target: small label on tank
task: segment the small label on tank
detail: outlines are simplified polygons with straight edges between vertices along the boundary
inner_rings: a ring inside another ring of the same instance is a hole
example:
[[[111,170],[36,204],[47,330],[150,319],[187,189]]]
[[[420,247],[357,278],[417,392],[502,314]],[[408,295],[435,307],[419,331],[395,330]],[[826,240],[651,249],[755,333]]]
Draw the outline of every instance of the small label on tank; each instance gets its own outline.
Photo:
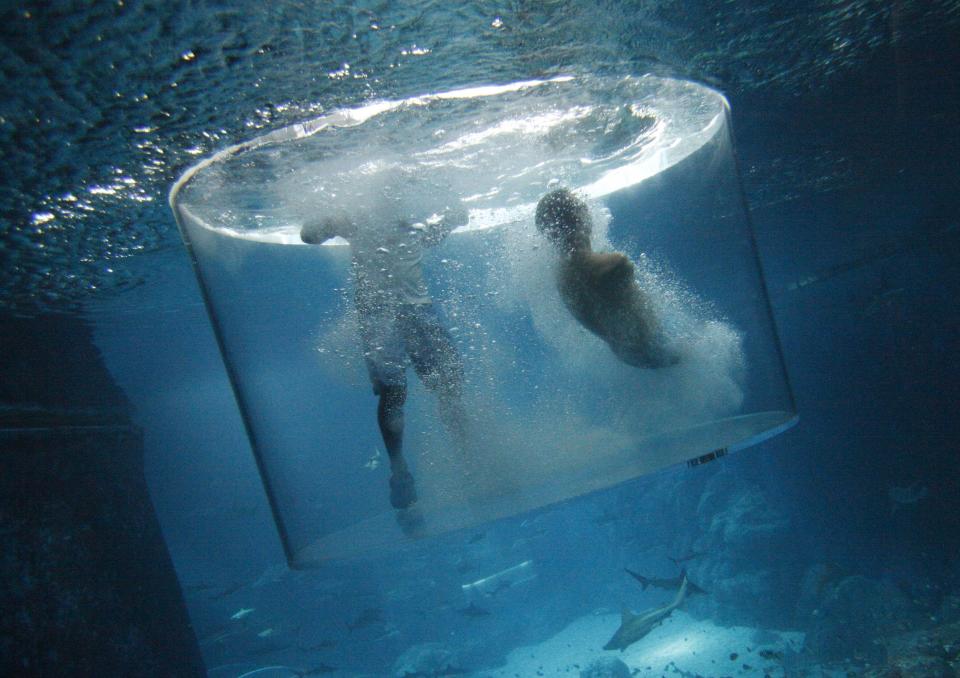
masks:
[[[709,453],[692,459],[687,462],[688,467],[693,467],[698,466],[722,457],[727,454],[727,448],[719,448]]]

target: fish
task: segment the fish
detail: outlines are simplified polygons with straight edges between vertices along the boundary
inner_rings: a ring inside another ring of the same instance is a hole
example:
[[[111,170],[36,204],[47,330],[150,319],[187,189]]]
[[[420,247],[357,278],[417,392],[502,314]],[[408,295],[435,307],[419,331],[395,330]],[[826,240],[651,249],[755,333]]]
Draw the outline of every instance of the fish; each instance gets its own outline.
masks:
[[[474,618],[487,616],[491,615],[489,611],[472,602],[467,607],[457,610],[461,614],[468,617],[474,617]]]
[[[228,638],[235,636],[241,633],[243,629],[238,629],[235,625],[229,624],[222,624],[211,630],[208,635],[199,640],[200,645],[206,645],[216,643],[221,643]]]
[[[666,590],[678,590],[684,582],[688,582],[688,595],[701,594],[708,594],[706,591],[689,580],[685,573],[678,577],[665,579],[655,578],[648,578],[643,576],[626,568],[624,570],[639,582],[644,590],[649,586]]]
[[[231,616],[231,620],[240,620],[244,618],[250,614],[255,611],[255,608],[242,608],[232,615]]]
[[[382,610],[378,608],[368,608],[362,611],[353,621],[347,623],[348,630],[352,632],[357,629],[367,627],[379,622],[383,621]]]
[[[622,609],[620,626],[611,638],[603,648],[605,650],[618,650],[622,651],[632,644],[640,640],[665,619],[684,602],[688,589],[688,582],[684,573],[680,588],[673,601],[666,605],[649,610],[641,614],[634,614],[626,608]]]
[[[259,632],[257,636],[261,638],[266,638],[274,635],[275,631],[271,626],[271,628],[267,628]]]
[[[373,447],[373,453],[369,460],[364,464],[364,467],[371,471],[375,470],[380,466],[381,462],[381,454],[379,448]]]
[[[502,592],[507,590],[513,586],[513,582],[508,579],[504,579],[497,582],[495,586],[488,592],[484,594],[489,597],[495,596]]]
[[[891,289],[882,289],[869,299],[859,314],[863,318],[869,318],[889,308],[899,301],[906,291],[905,288],[895,288]]]
[[[221,592],[214,594],[210,596],[210,600],[219,600],[229,596],[242,588],[243,584],[235,582],[224,588]]]

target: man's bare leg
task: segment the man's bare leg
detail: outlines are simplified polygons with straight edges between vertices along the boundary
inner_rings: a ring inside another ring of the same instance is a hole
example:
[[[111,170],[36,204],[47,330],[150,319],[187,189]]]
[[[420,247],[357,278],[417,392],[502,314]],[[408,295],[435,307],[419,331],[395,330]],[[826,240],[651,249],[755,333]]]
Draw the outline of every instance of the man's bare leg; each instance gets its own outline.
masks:
[[[461,399],[459,391],[452,393],[440,393],[438,399],[439,413],[442,422],[461,450],[465,451],[468,443],[467,428],[467,418],[465,409]]]
[[[390,492],[391,505],[398,509],[405,509],[417,501],[417,495],[413,477],[408,468],[402,452],[404,425],[404,416],[403,409],[406,397],[406,386],[381,386],[378,407],[378,423],[391,465]]]

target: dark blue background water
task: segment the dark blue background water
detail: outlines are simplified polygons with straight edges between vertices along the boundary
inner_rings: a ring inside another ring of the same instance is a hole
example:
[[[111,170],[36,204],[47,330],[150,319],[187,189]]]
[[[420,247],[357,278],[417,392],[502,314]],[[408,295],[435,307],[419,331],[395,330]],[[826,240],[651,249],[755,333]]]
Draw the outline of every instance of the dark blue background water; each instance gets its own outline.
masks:
[[[623,574],[623,566],[671,575],[670,557],[701,548],[709,553],[689,568],[716,593],[690,610],[723,623],[814,628],[800,601],[805,575],[817,566],[895,588],[912,601],[904,618],[947,621],[942,603],[960,591],[960,509],[958,440],[960,241],[960,100],[957,3],[707,3],[692,9],[679,3],[472,3],[462,8],[436,3],[368,3],[351,7],[286,3],[270,6],[185,2],[22,5],[3,9],[0,118],[3,306],[13,312],[65,309],[90,317],[111,371],[134,402],[148,445],[148,480],[210,666],[238,662],[237,671],[265,664],[330,665],[383,674],[402,651],[419,642],[439,639],[459,647],[470,667],[493,666],[511,647],[542,639],[576,617],[602,607],[646,604]],[[743,179],[802,422],[782,437],[699,469],[670,471],[549,511],[426,543],[406,553],[299,573],[286,571],[235,406],[189,265],[164,199],[178,172],[209,151],[346,102],[561,72],[614,69],[685,74],[717,86],[730,96]],[[461,583],[527,559],[535,560],[538,579],[482,601],[490,617],[465,617]],[[928,492],[916,503],[897,505],[889,490],[915,484]],[[243,606],[257,609],[240,629],[228,618]],[[372,623],[350,630],[367,609],[379,610]],[[837,659],[823,643],[813,660]]]

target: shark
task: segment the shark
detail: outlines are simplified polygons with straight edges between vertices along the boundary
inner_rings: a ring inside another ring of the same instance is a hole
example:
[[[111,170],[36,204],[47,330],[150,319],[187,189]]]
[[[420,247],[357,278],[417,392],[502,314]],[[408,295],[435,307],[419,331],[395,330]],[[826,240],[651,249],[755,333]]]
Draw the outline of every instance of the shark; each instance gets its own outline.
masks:
[[[684,581],[688,583],[688,595],[701,594],[706,594],[706,591],[692,582],[690,582],[685,573],[677,577],[667,579],[651,578],[645,577],[625,567],[625,571],[638,581],[644,590],[649,586],[666,590],[678,590]]]
[[[673,601],[666,605],[652,609],[640,614],[635,614],[625,608],[622,610],[621,624],[613,636],[602,649],[607,650],[624,650],[629,646],[643,638],[683,603],[688,591],[688,582],[684,573],[680,588]]]
[[[379,608],[366,608],[352,621],[347,622],[347,629],[351,632],[357,629],[368,627],[383,621],[383,611]]]
[[[489,611],[472,602],[466,608],[458,609],[457,612],[465,616],[477,618],[491,615]]]
[[[210,596],[210,600],[219,600],[228,597],[242,588],[243,584],[235,582],[224,588],[221,592],[216,593]]]

